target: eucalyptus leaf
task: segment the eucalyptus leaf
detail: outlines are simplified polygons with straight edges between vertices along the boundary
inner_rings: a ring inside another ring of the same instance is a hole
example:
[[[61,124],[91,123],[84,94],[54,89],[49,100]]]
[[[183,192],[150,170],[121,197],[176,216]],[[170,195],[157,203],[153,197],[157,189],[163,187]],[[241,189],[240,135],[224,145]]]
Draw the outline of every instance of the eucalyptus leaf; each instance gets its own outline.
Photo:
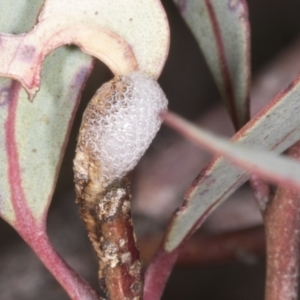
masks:
[[[224,201],[245,182],[249,179],[249,172],[235,166],[222,156],[216,156],[194,181],[191,187],[185,195],[185,199],[184,203],[177,213],[174,215],[165,238],[164,249],[169,252],[175,250],[185,238],[191,234],[201,225],[208,215]],[[232,141],[243,146],[252,147],[258,150],[270,150],[276,153],[280,153],[284,151],[300,139],[300,120],[299,116],[300,112],[300,75],[287,89],[280,93],[252,119],[233,137]]]
[[[116,0],[109,1],[109,6],[105,0],[91,0],[84,2],[77,0],[46,0],[37,22],[32,30],[27,33],[17,35],[1,34],[0,76],[10,77],[18,80],[27,91],[31,100],[39,88],[41,65],[46,56],[58,47],[68,44],[74,44],[80,47],[82,51],[103,61],[114,73],[119,75],[138,70],[142,71],[155,78],[159,76],[164,65],[169,50],[169,27],[163,8],[159,0],[151,1],[144,0],[140,1],[130,0],[123,2]]]
[[[212,152],[223,156],[235,165],[253,174],[259,175],[263,178],[272,182],[273,183],[289,187],[296,190],[300,193],[300,163],[295,159],[284,156],[279,156],[275,153],[270,151],[257,150],[257,149],[249,146],[247,147],[231,142],[224,138],[215,135],[201,128],[196,126],[173,113],[164,113],[164,119],[167,124],[200,147]]]
[[[37,24],[33,27],[35,18],[28,18],[28,27],[24,26],[24,22],[20,21],[18,29],[15,17],[1,20],[0,31],[2,27],[6,34],[1,34],[0,75],[19,80],[32,97],[40,87],[39,93],[33,103],[26,102],[26,95],[17,83],[4,79],[0,90],[1,106],[2,140],[1,171],[0,214],[12,223],[16,208],[21,209],[21,202],[28,204],[30,212],[38,219],[44,215],[49,204],[68,133],[78,102],[80,93],[92,65],[92,59],[75,48],[63,48],[50,55],[45,62],[41,77],[40,72],[45,57],[52,51],[63,44],[70,43],[78,44],[82,50],[104,60],[117,74],[138,69],[156,78],[160,73],[168,52],[169,40],[169,27],[160,1],[140,1],[130,0],[122,4],[115,0],[108,5],[105,1],[91,0],[87,3],[77,0],[50,0],[39,6],[22,1],[14,4],[15,10],[11,11],[11,4],[5,4],[0,14],[14,16],[22,20],[35,11],[40,13]],[[17,35],[23,28],[27,33]],[[151,27],[144,22],[145,18],[151,23]],[[24,18],[19,17],[23,12]]]
[[[194,35],[210,69],[220,92],[235,126],[238,129],[244,125],[249,119],[249,103],[250,71],[250,49],[249,24],[247,6],[246,1],[242,0],[221,1],[219,0],[173,0],[178,7],[179,11]]]
[[[26,94],[19,84],[9,79],[1,79],[0,84],[0,124],[1,128],[0,133],[1,144],[0,153],[0,215],[12,225],[16,223],[16,210],[21,210],[28,206],[30,212],[37,220],[44,217],[51,199],[70,125],[77,107],[80,93],[92,66],[92,59],[78,49],[74,48],[63,47],[52,54],[45,61],[42,74],[42,85],[33,103],[29,102]],[[0,20],[0,30],[9,33],[18,33],[23,30],[29,30],[33,26],[44,1],[19,1],[14,2],[13,10],[10,2],[2,3],[1,14],[11,16]],[[17,17],[19,21],[18,27],[13,16]]]

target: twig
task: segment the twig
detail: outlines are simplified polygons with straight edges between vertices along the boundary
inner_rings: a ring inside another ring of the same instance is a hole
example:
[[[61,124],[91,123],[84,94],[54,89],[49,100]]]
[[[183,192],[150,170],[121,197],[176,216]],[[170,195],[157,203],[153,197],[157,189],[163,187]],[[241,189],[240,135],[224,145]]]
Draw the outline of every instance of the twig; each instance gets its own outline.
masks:
[[[143,286],[142,270],[133,230],[130,209],[130,183],[126,174],[133,166],[136,158],[129,148],[134,141],[131,133],[119,127],[134,128],[136,124],[127,123],[127,116],[131,115],[127,108],[136,109],[132,103],[137,97],[135,82],[141,80],[145,84],[153,84],[153,80],[135,73],[130,76],[116,77],[111,81],[100,88],[90,102],[85,112],[79,134],[74,162],[75,184],[78,202],[80,206],[80,213],[88,233],[89,237],[98,256],[99,264],[99,277],[100,283],[106,293],[109,300],[138,300],[142,298]],[[143,136],[147,136],[147,129]],[[149,115],[154,116],[154,112]],[[147,141],[143,141],[147,146]]]
[[[54,277],[58,281],[69,296],[73,300],[101,300],[96,293],[88,283],[82,278],[69,266],[66,263],[58,254],[53,247],[45,231],[44,226],[40,226],[34,223],[29,222],[24,224],[25,232],[20,228],[18,231],[50,272]],[[28,233],[29,226],[31,233]]]
[[[267,206],[269,203],[271,198],[270,191],[270,186],[262,179],[258,176],[256,175],[252,175],[250,179],[250,184],[253,191],[254,197],[260,210],[262,214],[264,214]]]
[[[139,253],[136,247],[132,224],[130,209],[130,201],[129,180],[125,176],[123,179],[115,181],[103,190],[101,186],[99,192],[96,188],[98,183],[93,180],[83,187],[82,191],[78,195],[78,202],[80,206],[80,210],[81,216],[85,224],[90,239],[97,254],[99,261],[99,276],[100,284],[110,300],[141,299],[143,287],[143,279],[141,273],[141,264],[139,258]],[[81,188],[77,186],[77,192]]]
[[[133,299],[140,299],[143,287],[143,278],[141,274],[141,264],[139,258],[139,252],[136,247],[134,234],[132,225],[130,209],[130,201],[129,180],[126,178],[116,182],[102,198],[101,202],[98,203],[98,212],[100,231],[100,241],[99,245],[100,253],[99,259],[100,266],[99,277],[107,291],[110,299],[116,300]]]
[[[230,261],[239,260],[247,262],[251,262],[256,257],[263,255],[265,252],[265,237],[264,230],[262,226],[225,233],[211,235],[197,234],[187,241],[185,245],[180,252],[176,264],[178,266],[195,266],[220,263]],[[148,239],[141,240],[139,244],[140,248],[141,256],[144,265],[148,265],[159,245],[162,239],[159,235]]]
[[[267,270],[266,291],[265,300],[296,300],[298,292],[299,260],[299,254],[300,238],[299,234],[300,226],[300,194],[290,189],[283,187],[279,187],[274,198],[267,207],[265,217],[267,252]],[[300,160],[300,141],[288,150],[288,155]]]
[[[171,252],[165,252],[161,246],[155,257],[151,262],[151,264],[148,268],[145,275],[144,299],[145,300],[157,300],[161,299],[162,294],[164,290],[166,283],[169,277],[175,263],[178,257],[180,249],[176,249]]]

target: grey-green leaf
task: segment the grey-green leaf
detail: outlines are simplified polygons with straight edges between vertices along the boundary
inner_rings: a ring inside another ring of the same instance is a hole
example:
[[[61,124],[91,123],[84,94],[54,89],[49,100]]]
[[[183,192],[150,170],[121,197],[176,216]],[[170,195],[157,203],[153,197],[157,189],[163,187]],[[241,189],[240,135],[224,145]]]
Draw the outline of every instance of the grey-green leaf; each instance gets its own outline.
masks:
[[[249,107],[250,65],[250,52],[249,27],[247,5],[244,0],[173,0],[177,6],[182,16],[194,35],[205,58],[228,110],[236,129],[241,128],[249,119]]]
[[[169,228],[164,245],[165,250],[170,251],[174,250],[182,241],[198,227],[199,227],[209,214],[224,201],[238,188],[249,179],[249,175],[246,171],[234,166],[221,156],[216,156],[210,164],[202,171],[200,176],[196,179],[188,191],[185,196],[185,203],[174,216]],[[280,154],[300,139],[300,76],[287,89],[282,92],[265,107],[245,126],[233,137],[233,141],[239,144],[260,149],[273,151]]]
[[[0,78],[0,138],[1,142],[0,153],[0,215],[14,227],[18,220],[20,211],[29,211],[36,220],[44,218],[51,199],[68,134],[79,99],[80,94],[92,66],[92,58],[75,48],[62,47],[47,58],[43,66],[41,88],[32,104],[28,100],[27,95],[17,82],[8,79]],[[13,33],[19,33],[23,31],[29,31],[33,26],[44,1],[27,1],[17,0],[12,6],[10,2],[2,2],[1,8],[0,28],[0,32]]]

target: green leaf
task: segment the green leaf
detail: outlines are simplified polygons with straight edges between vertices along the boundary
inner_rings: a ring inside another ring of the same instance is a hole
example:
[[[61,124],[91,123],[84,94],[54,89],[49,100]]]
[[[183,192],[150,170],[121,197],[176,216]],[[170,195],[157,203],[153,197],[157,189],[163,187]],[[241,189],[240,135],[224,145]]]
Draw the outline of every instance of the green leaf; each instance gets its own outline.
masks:
[[[199,146],[215,154],[218,154],[223,156],[235,165],[251,173],[253,173],[273,183],[289,187],[300,192],[300,165],[298,160],[279,155],[270,151],[256,150],[258,149],[248,146],[240,145],[223,138],[214,135],[172,113],[164,113],[164,120],[168,125]]]
[[[173,0],[178,7],[179,11],[194,35],[205,58],[235,126],[239,130],[249,119],[249,107],[250,65],[250,51],[249,26],[247,6],[246,2],[243,0],[222,1],[218,0]]]
[[[26,206],[37,221],[44,216],[50,202],[66,140],[69,127],[77,106],[80,93],[92,66],[92,59],[77,49],[64,47],[51,54],[46,60],[43,68],[41,88],[34,102],[30,103],[24,90],[22,90],[19,84],[8,79],[1,79],[0,86],[0,140],[2,140],[0,151],[0,215],[13,226],[17,222],[16,217]],[[12,4],[2,5],[1,15],[16,16],[19,21],[17,26],[14,18],[0,20],[0,31],[11,32],[19,32],[23,30],[29,30],[34,24],[37,15],[44,1],[34,1],[30,4],[19,1]]]
[[[42,9],[42,1],[39,5],[19,0],[12,11],[11,3],[3,5],[1,15],[16,16],[9,19],[1,19],[0,30],[7,34],[1,34],[0,73],[4,76],[18,79],[32,96],[42,83],[34,103],[28,103],[26,96],[20,85],[7,79],[2,79],[0,87],[1,106],[0,111],[0,123],[2,127],[0,138],[3,142],[1,147],[0,174],[0,215],[12,224],[15,220],[16,210],[20,213],[28,206],[28,215],[33,214],[35,219],[40,219],[45,215],[49,204],[68,133],[78,102],[79,96],[92,65],[91,58],[75,48],[61,48],[50,55],[43,64],[43,72],[40,81],[40,71],[44,58],[52,51],[63,44],[70,43],[78,44],[83,50],[105,60],[114,71],[126,72],[137,68],[155,77],[159,75],[167,55],[169,42],[169,30],[164,11],[159,1],[147,1],[137,2],[133,0],[122,3],[111,1],[109,6],[105,1],[91,0],[87,3],[77,0],[56,0],[46,1]],[[34,12],[38,13],[41,9],[38,22],[32,30],[36,16],[32,17]],[[19,33],[24,29],[30,32],[13,36],[12,33]],[[147,24],[146,18],[152,25]]]
[[[174,216],[169,227],[164,244],[164,249],[169,252],[175,249],[186,237],[194,232],[202,223],[210,213],[224,201],[238,188],[250,178],[248,172],[234,166],[221,156],[216,156],[206,168],[201,173],[196,179],[186,194],[184,204]],[[280,153],[284,151],[300,139],[300,105],[299,101],[300,95],[300,75],[287,89],[282,92],[265,107],[233,137],[233,141],[238,144],[245,146],[263,150],[271,150],[276,153]]]
[[[78,0],[49,0],[45,3],[34,28],[26,34],[15,35],[1,34],[0,76],[4,76],[17,79],[28,92],[32,99],[39,88],[41,64],[45,57],[55,49],[63,45],[70,44],[78,45],[82,51],[101,60],[116,74],[124,74],[137,70],[142,71],[155,78],[159,76],[166,60],[169,46],[169,28],[165,13],[159,0],[149,1],[126,0],[128,1],[111,0],[109,4],[104,0],[90,0],[85,2]]]

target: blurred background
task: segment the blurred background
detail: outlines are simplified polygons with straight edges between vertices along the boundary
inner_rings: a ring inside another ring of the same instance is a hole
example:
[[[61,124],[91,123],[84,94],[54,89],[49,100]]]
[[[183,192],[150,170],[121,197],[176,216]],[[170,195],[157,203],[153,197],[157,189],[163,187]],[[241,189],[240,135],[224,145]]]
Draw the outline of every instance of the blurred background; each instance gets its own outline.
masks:
[[[162,300],[190,299],[229,300],[242,300],[263,299],[265,270],[264,251],[264,236],[261,216],[248,186],[246,184],[212,214],[184,251],[169,281]],[[163,126],[153,143],[132,174],[133,212],[134,224],[145,266],[155,252],[167,222],[175,209],[180,205],[185,191],[200,171],[209,161],[211,156],[195,147],[167,128]],[[300,72],[300,24],[299,20],[300,2],[296,0],[283,1],[279,0],[266,1],[248,0],[251,28],[251,53],[253,85],[251,93],[251,110],[253,115],[291,81]],[[230,137],[234,131],[222,104],[218,92],[195,40],[182,20],[171,0],[163,2],[168,15],[171,29],[171,45],[169,58],[159,81],[169,100],[169,108],[188,119],[198,123],[212,131]],[[89,100],[102,83],[112,78],[110,71],[98,61],[86,86],[64,159],[48,217],[48,231],[55,248],[68,263],[97,289],[97,261],[84,230],[75,201],[72,166],[77,134],[80,124],[82,113]],[[25,243],[9,225],[0,219],[0,300],[68,300],[67,296]]]

